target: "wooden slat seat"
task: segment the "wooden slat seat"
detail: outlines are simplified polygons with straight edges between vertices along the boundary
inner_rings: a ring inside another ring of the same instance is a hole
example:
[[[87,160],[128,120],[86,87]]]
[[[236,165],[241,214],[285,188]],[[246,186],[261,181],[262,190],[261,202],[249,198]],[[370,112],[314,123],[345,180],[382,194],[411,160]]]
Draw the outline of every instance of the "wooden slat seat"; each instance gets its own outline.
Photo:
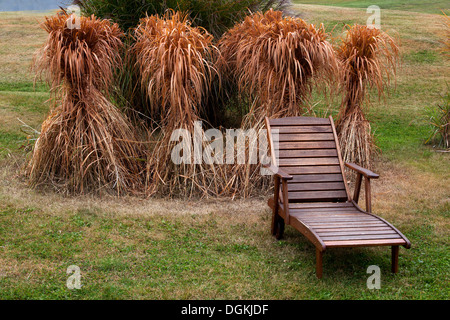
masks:
[[[358,173],[354,196],[351,197],[345,177],[344,166],[340,153],[337,137],[332,118],[290,117],[292,118],[272,119],[266,118],[272,162],[271,169],[275,171],[275,196],[269,200],[269,206],[273,209],[272,232],[278,239],[282,236],[285,223],[292,226],[308,238],[316,247],[316,271],[319,279],[322,275],[322,254],[326,248],[335,247],[380,246],[392,246],[392,270],[396,273],[398,266],[398,249],[399,245],[409,248],[411,243],[400,231],[383,219],[371,213],[370,190],[370,180],[379,176],[354,164],[344,164]],[[363,175],[366,180],[366,210],[361,209],[357,204]]]
[[[312,230],[325,245],[327,247],[331,247],[348,246],[348,240],[375,240],[382,239],[383,246],[387,240],[394,240],[395,244],[406,245],[406,242],[395,229],[384,221],[377,217],[360,211],[354,206],[350,207],[325,208],[291,209],[290,212],[291,219],[296,219],[306,227]],[[376,241],[372,242],[375,246]]]
[[[289,203],[290,224],[301,229],[308,229],[312,235],[316,237],[315,242],[323,243],[323,249],[330,247],[365,246],[388,245],[397,245],[408,246],[408,242],[401,233],[390,224],[381,218],[363,211],[352,202],[335,203],[323,202],[315,202],[311,203]],[[280,205],[280,216],[284,217],[284,210],[282,205]],[[272,208],[274,202],[272,198],[270,205]]]

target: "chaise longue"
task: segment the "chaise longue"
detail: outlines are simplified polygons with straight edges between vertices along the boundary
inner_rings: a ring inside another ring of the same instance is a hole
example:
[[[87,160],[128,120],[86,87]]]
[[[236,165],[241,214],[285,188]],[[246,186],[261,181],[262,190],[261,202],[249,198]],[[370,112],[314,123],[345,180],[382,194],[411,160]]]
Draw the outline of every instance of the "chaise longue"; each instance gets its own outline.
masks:
[[[335,126],[332,118],[294,117],[277,119],[265,119],[268,133],[271,158],[271,164],[265,167],[274,173],[274,196],[269,199],[268,204],[273,213],[271,230],[276,239],[281,239],[286,225],[290,225],[304,235],[316,247],[316,277],[322,278],[323,271],[322,260],[323,254],[329,247],[392,246],[392,272],[398,273],[398,262],[399,246],[411,247],[410,241],[390,223],[372,213],[370,179],[379,179],[378,175],[369,170],[352,163],[343,163],[340,152]],[[356,172],[356,182],[352,198],[345,177],[344,165]],[[365,189],[365,210],[357,206],[363,177]]]

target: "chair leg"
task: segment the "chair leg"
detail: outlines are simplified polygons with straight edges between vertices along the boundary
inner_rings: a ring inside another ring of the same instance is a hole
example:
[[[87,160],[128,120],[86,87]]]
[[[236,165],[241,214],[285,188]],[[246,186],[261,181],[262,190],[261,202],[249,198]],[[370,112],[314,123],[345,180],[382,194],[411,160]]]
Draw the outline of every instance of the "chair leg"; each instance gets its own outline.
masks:
[[[398,273],[398,264],[399,250],[399,246],[392,246],[392,253],[391,255],[392,265],[391,269],[392,273]]]
[[[274,235],[275,237],[277,230],[277,214],[274,208],[272,218],[271,231],[272,235]]]
[[[323,252],[316,248],[316,275],[318,279],[321,279],[323,274]]]
[[[276,227],[276,231],[275,236],[277,240],[281,240],[283,238],[285,227],[285,223],[283,218],[279,216],[277,218]]]
[[[284,229],[285,225],[284,220],[274,209],[273,211],[271,227],[271,231],[272,235],[276,237],[277,241],[278,240],[282,239],[284,233]]]

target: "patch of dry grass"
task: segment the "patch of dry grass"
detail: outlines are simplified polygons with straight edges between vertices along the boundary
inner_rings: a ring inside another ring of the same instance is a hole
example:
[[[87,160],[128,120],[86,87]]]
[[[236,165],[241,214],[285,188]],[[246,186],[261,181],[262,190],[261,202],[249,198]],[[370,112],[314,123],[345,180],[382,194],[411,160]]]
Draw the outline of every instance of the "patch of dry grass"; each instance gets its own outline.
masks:
[[[34,77],[30,70],[33,55],[36,49],[40,47],[44,41],[46,35],[44,30],[40,29],[38,21],[42,18],[42,13],[20,12],[0,12],[0,82],[7,82],[11,83],[18,82],[32,81]]]
[[[432,223],[436,227],[435,231],[440,237],[450,233],[450,223],[448,218],[450,213],[450,187],[448,183],[450,177],[450,173],[440,174],[426,172],[392,163],[383,162],[376,165],[380,175],[380,179],[373,182],[373,196],[374,212],[378,212],[380,216],[384,217],[389,221],[398,221],[399,224],[407,226],[411,225],[414,226],[419,225],[425,221]]]

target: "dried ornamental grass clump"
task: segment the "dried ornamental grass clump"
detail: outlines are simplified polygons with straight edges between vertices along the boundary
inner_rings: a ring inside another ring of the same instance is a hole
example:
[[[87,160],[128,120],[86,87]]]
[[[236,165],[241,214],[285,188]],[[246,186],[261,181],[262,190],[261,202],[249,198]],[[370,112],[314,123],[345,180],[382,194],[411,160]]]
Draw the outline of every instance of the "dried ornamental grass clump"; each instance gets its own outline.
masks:
[[[309,99],[313,88],[316,83],[320,83],[322,89],[332,89],[338,74],[338,63],[332,46],[327,40],[327,36],[322,25],[318,28],[298,18],[286,17],[279,11],[270,10],[263,14],[259,12],[246,17],[244,21],[228,31],[220,40],[218,45],[221,55],[217,66],[227,82],[235,83],[240,96],[239,100],[246,101],[249,106],[247,110],[243,110],[244,116],[241,125],[241,129],[259,132],[264,129],[264,120],[266,116],[274,118],[301,115],[310,112]],[[235,163],[230,169],[241,179],[237,181],[243,186],[241,194],[245,196],[260,193],[270,185],[270,177],[261,175],[260,164],[243,164]],[[257,154],[265,154],[266,150],[258,143]],[[249,142],[246,152],[250,153]]]
[[[122,33],[117,25],[107,20],[101,20],[94,17],[79,17],[79,28],[68,28],[69,15],[63,14],[46,19],[42,26],[49,34],[45,44],[36,55],[35,66],[37,73],[44,76],[48,82],[54,97],[55,106],[43,124],[39,138],[36,142],[28,170],[32,185],[50,184],[62,192],[71,193],[82,193],[90,191],[113,190],[118,194],[139,189],[141,166],[139,159],[143,157],[136,144],[137,137],[132,126],[114,105],[108,100],[114,69],[120,66],[121,62],[119,51],[122,45],[121,39]]]
[[[121,62],[119,51],[122,45],[121,38],[123,34],[116,24],[112,24],[110,21],[98,19],[94,17],[79,17],[79,29],[72,23],[69,27],[68,20],[73,18],[65,13],[47,19],[40,25],[49,34],[45,44],[38,53],[35,62],[35,70],[45,77],[52,90],[63,87],[77,94],[85,94],[88,88],[95,88],[108,91],[113,78],[114,67],[120,66]]]
[[[380,97],[390,82],[391,76],[395,75],[397,59],[399,54],[399,49],[393,38],[378,29],[366,26],[356,25],[347,27],[346,34],[337,52],[342,68],[342,76],[341,81],[343,88],[343,97],[337,121],[337,128],[344,161],[356,163],[366,167],[370,167],[370,160],[374,145],[369,121],[365,118],[363,104],[368,98],[368,91],[374,88]]]
[[[136,42],[134,47],[141,76],[141,83],[149,96],[150,106],[150,116],[162,119],[162,125],[166,127],[177,128],[181,126],[190,125],[199,117],[202,100],[210,89],[213,78],[217,75],[213,62],[217,50],[212,45],[213,37],[205,30],[199,27],[192,27],[186,16],[178,12],[169,11],[164,17],[152,16],[142,19],[140,24],[135,31]]]
[[[252,96],[257,99],[248,116],[255,118],[250,122],[261,123],[265,116],[273,117],[296,116],[303,114],[308,111],[308,99],[315,81],[320,80],[322,88],[330,87],[338,71],[338,63],[331,44],[327,40],[327,35],[322,25],[318,28],[299,18],[284,17],[280,11],[269,10],[265,13],[256,13],[249,16],[241,23],[237,25],[226,33],[219,42],[219,46],[222,56],[220,66],[222,72],[234,78],[238,85],[240,91]]]
[[[174,130],[186,130],[190,137],[194,137],[194,122],[200,120],[202,102],[209,92],[213,79],[217,74],[213,61],[217,54],[217,50],[212,44],[213,37],[205,29],[198,27],[192,27],[186,16],[178,12],[171,11],[162,16],[152,16],[141,19],[141,23],[135,30],[136,43],[133,48],[142,79],[141,84],[146,91],[150,102],[150,117],[161,119],[159,137],[148,159],[147,168],[147,177],[150,195],[154,193],[189,196],[195,194],[207,195],[220,193],[222,188],[218,185],[222,180],[219,175],[223,168],[212,164],[198,163],[188,163],[174,164],[171,156],[173,148],[176,144],[171,138]]]

